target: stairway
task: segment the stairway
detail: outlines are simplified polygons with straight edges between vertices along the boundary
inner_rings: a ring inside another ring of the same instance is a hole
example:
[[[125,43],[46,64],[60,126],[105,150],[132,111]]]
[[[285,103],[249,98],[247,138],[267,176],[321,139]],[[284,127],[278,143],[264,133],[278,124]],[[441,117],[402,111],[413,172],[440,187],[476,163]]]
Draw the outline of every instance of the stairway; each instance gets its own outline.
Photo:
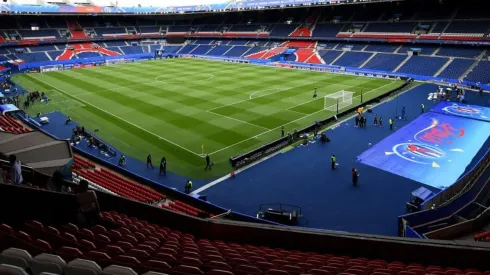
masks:
[[[463,74],[459,79],[459,80],[463,81],[472,70],[476,67],[486,54],[486,50],[485,49],[482,53],[468,69]]]
[[[72,40],[73,39],[79,39],[90,38],[83,30],[82,28],[76,20],[72,19],[67,19],[66,22],[70,31]]]
[[[434,74],[434,77],[436,77],[441,73],[453,62],[454,58],[452,57]]]
[[[366,61],[359,66],[359,68],[363,68],[367,63],[377,55],[377,53],[373,53]]]
[[[339,56],[332,61],[329,65],[333,64],[339,59],[347,52],[343,51]]]
[[[404,64],[408,62],[412,56],[408,55],[410,56],[406,56],[408,57],[398,65],[393,71],[393,72],[397,72]]]

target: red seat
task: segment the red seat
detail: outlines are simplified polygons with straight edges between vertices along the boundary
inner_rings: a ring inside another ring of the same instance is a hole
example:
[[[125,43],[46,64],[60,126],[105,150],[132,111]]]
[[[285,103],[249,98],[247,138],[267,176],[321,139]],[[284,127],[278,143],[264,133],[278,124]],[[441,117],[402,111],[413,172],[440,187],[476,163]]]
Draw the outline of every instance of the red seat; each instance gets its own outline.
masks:
[[[125,266],[133,269],[138,272],[141,271],[140,265],[140,261],[139,261],[134,257],[123,255],[118,255],[113,258],[113,262],[118,265]]]
[[[144,261],[150,257],[149,253],[143,250],[139,249],[132,249],[128,251],[127,251],[126,255],[131,256],[136,258],[140,261]]]
[[[249,265],[249,262],[246,260],[242,258],[232,258],[227,260],[228,264],[229,264],[234,267],[236,267],[242,265]]]
[[[285,265],[288,265],[289,263],[290,262],[283,260],[277,259],[270,262],[276,266],[276,268],[280,268]]]
[[[205,274],[208,275],[235,275],[230,271],[216,269],[209,271]]]
[[[103,252],[97,251],[88,251],[83,257],[84,259],[91,260],[95,262],[100,266],[103,268],[108,266],[112,264],[112,262],[111,257],[107,254]]]
[[[166,273],[171,270],[171,266],[165,262],[161,261],[153,260],[149,260],[142,264],[141,268],[146,271],[152,271]]]
[[[320,269],[312,269],[308,271],[308,274],[319,275],[329,275],[334,274],[336,273],[332,273],[326,270]]]
[[[87,240],[84,239],[79,241],[79,245],[85,250],[88,251],[97,249],[96,248],[96,247],[94,243],[88,240]]]
[[[41,253],[52,253],[53,250],[50,244],[44,240],[38,239],[33,242],[32,241],[32,245],[39,249]]]
[[[240,265],[233,269],[235,274],[247,275],[262,274],[262,272],[261,270],[254,266],[246,265]]]
[[[282,267],[281,270],[287,271],[289,274],[294,275],[298,275],[303,273],[303,271],[300,267],[291,265],[286,265]]]
[[[172,263],[176,262],[176,258],[173,255],[166,253],[160,252],[153,256],[154,259],[166,262],[170,264],[174,264]]]
[[[110,256],[120,255],[124,253],[124,250],[118,246],[112,245],[106,245],[101,251],[109,255]]]
[[[291,275],[286,271],[278,269],[271,269],[266,272],[267,275]]]
[[[177,265],[179,266],[176,266],[172,269],[171,274],[178,275],[200,275],[205,274],[199,268],[195,267],[182,265]]]
[[[276,267],[272,264],[268,262],[256,262],[254,265],[258,267],[261,270],[265,272],[266,271],[270,269],[275,269]]]
[[[80,258],[83,254],[79,249],[71,247],[62,247],[56,251],[56,254],[61,257],[67,262],[71,261],[77,258]]]
[[[188,257],[183,257],[177,262],[181,265],[192,266],[197,267],[201,267],[203,264],[199,259]]]
[[[204,270],[208,270],[209,271],[214,269],[221,270],[231,271],[233,270],[232,267],[225,262],[217,261],[209,261],[211,262],[207,262],[204,266]]]

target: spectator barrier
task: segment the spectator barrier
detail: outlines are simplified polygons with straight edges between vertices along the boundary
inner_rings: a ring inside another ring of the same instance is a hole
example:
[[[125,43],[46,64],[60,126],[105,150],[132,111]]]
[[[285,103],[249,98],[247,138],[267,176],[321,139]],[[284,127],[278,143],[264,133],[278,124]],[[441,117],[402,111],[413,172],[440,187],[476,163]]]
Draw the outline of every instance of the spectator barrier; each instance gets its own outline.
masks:
[[[132,217],[137,217],[162,226],[169,226],[182,232],[192,234],[199,239],[219,240],[244,244],[282,248],[291,250],[310,251],[325,254],[334,254],[373,259],[382,259],[386,261],[398,261],[428,265],[452,266],[465,269],[469,266],[487,271],[490,267],[490,250],[485,244],[474,242],[440,241],[436,240],[410,240],[394,237],[338,232],[281,226],[276,226],[246,223],[239,223],[225,220],[201,219],[170,211],[105,193],[97,192],[100,206],[102,211],[116,211]],[[18,225],[22,224],[27,220],[39,220],[46,224],[64,224],[76,221],[78,206],[74,195],[0,184],[0,206],[3,223]]]

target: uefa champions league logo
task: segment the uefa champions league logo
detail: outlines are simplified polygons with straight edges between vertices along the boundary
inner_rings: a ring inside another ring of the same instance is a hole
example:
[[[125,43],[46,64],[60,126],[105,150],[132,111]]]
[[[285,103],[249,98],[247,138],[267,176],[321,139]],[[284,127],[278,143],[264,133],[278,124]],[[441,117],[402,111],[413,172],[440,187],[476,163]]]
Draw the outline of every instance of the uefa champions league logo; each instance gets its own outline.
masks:
[[[447,106],[441,109],[447,113],[462,116],[476,117],[477,118],[487,119],[482,110],[478,108],[469,106],[465,106],[454,103],[453,105]]]
[[[448,158],[448,154],[440,146],[453,144],[453,140],[461,138],[464,136],[464,129],[457,129],[447,123],[443,123],[439,124],[437,120],[433,120],[431,125],[414,134],[413,139],[410,139],[406,142],[394,145],[391,152],[385,152],[385,155],[395,155],[407,161],[414,163],[426,165],[430,165],[434,168],[439,168],[444,161],[451,162]],[[452,148],[447,151],[456,152],[463,152],[463,150],[459,148]]]

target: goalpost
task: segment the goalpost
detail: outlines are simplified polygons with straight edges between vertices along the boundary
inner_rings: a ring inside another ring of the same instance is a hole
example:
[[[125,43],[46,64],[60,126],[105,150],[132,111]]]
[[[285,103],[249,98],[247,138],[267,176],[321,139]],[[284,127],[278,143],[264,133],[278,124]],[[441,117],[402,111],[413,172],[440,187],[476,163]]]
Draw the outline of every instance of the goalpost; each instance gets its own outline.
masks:
[[[324,109],[336,112],[337,114],[340,109],[344,108],[353,104],[353,96],[354,92],[347,91],[343,90],[340,91],[335,93],[333,93],[328,95],[324,97]]]

